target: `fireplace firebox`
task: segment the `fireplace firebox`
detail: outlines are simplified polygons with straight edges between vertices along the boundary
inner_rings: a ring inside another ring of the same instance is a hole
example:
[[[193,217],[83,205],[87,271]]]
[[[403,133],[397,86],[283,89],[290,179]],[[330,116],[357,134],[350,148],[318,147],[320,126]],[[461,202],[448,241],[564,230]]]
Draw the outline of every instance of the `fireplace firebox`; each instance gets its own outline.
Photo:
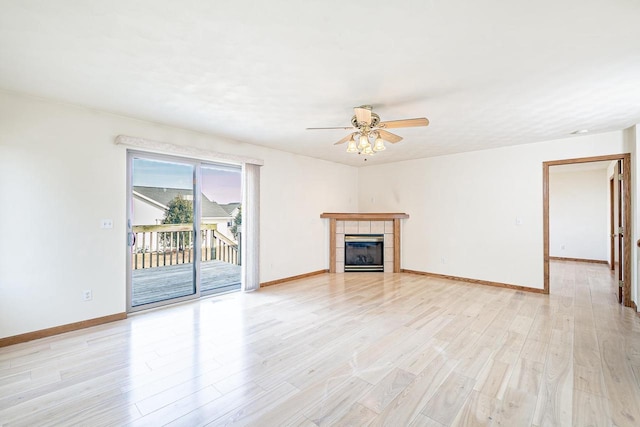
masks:
[[[347,234],[345,237],[345,253],[344,272],[384,272],[384,234],[363,234],[351,235]]]

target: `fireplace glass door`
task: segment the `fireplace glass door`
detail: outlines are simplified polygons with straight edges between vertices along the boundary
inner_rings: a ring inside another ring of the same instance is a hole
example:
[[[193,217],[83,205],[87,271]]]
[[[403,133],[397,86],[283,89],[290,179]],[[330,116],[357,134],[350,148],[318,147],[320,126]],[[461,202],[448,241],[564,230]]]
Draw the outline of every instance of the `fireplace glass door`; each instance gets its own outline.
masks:
[[[361,234],[359,235],[345,235],[345,272],[384,272],[384,235]]]

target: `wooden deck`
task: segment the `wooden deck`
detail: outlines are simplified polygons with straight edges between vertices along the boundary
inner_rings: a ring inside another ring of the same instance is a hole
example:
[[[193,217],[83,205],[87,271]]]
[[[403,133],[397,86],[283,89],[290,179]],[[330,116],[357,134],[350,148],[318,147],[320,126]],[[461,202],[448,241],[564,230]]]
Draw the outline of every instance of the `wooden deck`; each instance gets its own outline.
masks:
[[[154,302],[190,295],[194,293],[193,274],[193,263],[183,264],[142,269],[133,271],[132,286],[133,291],[132,306],[137,306]],[[241,273],[241,266],[215,260],[201,262],[201,286],[203,295],[231,291],[240,289]]]

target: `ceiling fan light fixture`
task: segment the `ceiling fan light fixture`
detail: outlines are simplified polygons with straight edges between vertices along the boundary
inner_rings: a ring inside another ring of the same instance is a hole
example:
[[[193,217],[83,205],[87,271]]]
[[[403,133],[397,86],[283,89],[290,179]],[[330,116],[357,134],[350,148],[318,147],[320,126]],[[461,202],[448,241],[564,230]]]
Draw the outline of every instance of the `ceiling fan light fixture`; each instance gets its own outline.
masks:
[[[387,130],[388,129],[411,127],[425,127],[429,125],[429,121],[426,117],[387,121],[381,122],[378,114],[374,113],[370,105],[363,105],[354,109],[355,114],[351,119],[351,123],[352,127],[335,127],[307,128],[307,130],[330,129],[340,129],[351,130],[351,133],[338,140],[334,145],[340,145],[348,142],[346,151],[349,153],[355,153],[369,155],[373,155],[381,151],[386,150],[385,142],[395,144],[403,140],[403,138]]]
[[[353,135],[352,135],[348,143],[347,149],[347,153],[357,153],[358,151],[355,140],[354,141]]]
[[[386,148],[383,140],[380,136],[379,133],[377,137],[376,137],[373,149],[374,152],[384,151]]]
[[[369,144],[370,147],[370,144],[367,135],[366,135],[363,133],[361,133],[359,139],[359,143],[357,147],[359,151],[364,151]]]

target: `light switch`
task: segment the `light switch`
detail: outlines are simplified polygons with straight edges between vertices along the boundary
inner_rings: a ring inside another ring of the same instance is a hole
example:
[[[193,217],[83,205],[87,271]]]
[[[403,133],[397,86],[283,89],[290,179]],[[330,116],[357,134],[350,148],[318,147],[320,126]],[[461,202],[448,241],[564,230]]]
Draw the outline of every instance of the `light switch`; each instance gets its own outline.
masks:
[[[102,219],[101,222],[101,228],[104,229],[112,229],[113,227],[113,220],[111,219]]]
[[[522,218],[518,217],[516,219],[516,225],[522,225],[523,223],[523,222]]]

